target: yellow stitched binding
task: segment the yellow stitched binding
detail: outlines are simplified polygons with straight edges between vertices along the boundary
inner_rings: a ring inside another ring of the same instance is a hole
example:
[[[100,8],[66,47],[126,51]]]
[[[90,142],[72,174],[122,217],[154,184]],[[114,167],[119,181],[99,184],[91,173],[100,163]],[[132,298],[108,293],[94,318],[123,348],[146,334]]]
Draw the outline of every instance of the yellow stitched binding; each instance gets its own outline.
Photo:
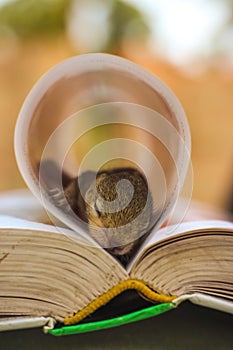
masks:
[[[64,319],[64,325],[70,325],[75,324],[79,322],[102,306],[109,302],[112,299],[124,291],[130,289],[134,289],[138,291],[144,295],[144,296],[152,301],[161,303],[165,303],[170,302],[176,298],[176,296],[168,296],[156,293],[148,287],[142,282],[137,280],[127,280],[120,283],[112,288],[107,292],[102,295],[89,304],[80,311],[75,314],[74,316],[68,317]]]

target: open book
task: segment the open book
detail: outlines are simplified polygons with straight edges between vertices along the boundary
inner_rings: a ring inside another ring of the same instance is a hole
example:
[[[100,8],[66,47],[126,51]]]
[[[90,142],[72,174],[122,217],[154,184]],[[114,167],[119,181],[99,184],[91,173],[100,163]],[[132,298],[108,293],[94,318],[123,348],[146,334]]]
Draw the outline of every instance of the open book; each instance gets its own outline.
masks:
[[[233,224],[225,221],[191,221],[181,223],[185,210],[181,209],[181,216],[175,220],[174,209],[190,168],[190,133],[185,114],[177,98],[161,81],[133,63],[119,57],[103,54],[89,54],[70,58],[47,72],[36,84],[24,102],[16,125],[15,138],[15,152],[19,168],[29,189],[43,203],[41,208],[30,194],[20,192],[7,194],[0,199],[0,321],[0,330],[44,325],[46,331],[56,335],[76,333],[114,326],[148,317],[174,308],[182,301],[188,299],[194,302],[233,313]],[[95,317],[100,308],[111,304],[120,294],[123,298],[113,312],[108,313],[101,319]],[[122,265],[115,255],[124,255],[129,253],[131,258]],[[191,197],[192,177],[188,177],[187,198]],[[136,247],[132,257],[130,247]],[[128,294],[127,290],[136,291]]]
[[[70,324],[76,323],[87,316],[90,322],[89,314],[127,289],[136,289],[141,297],[156,304],[148,305],[141,317],[151,317],[159,305],[160,313],[177,306],[180,302],[188,299],[195,303],[233,313],[233,224],[225,221],[191,221],[163,228],[151,234],[126,268],[88,236],[80,235],[66,228],[27,220],[24,218],[37,211],[39,216],[44,211],[27,192],[16,191],[3,196],[0,201],[1,212],[9,212],[16,217],[3,215],[0,218],[0,329],[6,329],[41,326],[50,332],[61,333],[61,327],[56,328],[55,323],[68,325],[62,328],[62,334],[74,330]],[[81,326],[90,327],[90,323],[82,323]],[[21,204],[20,210],[17,204],[21,199]],[[131,316],[135,321],[135,311]],[[124,316],[124,308],[120,311]]]

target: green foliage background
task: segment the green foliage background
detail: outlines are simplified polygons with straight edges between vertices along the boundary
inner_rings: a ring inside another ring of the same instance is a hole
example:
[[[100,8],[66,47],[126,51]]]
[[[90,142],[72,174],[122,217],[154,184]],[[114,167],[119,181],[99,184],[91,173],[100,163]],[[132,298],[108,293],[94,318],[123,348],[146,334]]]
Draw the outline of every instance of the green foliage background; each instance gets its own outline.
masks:
[[[16,0],[6,4],[0,8],[0,33],[2,32],[7,28],[14,32],[20,39],[25,39],[37,36],[49,36],[62,34],[66,28],[67,14],[71,6],[72,0]],[[122,41],[126,38],[133,38],[145,40],[148,36],[150,32],[149,26],[145,18],[141,12],[133,6],[125,3],[124,1],[118,0],[105,0],[107,4],[112,3],[110,17],[111,29],[109,35],[109,39],[103,50],[113,52],[117,52],[118,51]]]

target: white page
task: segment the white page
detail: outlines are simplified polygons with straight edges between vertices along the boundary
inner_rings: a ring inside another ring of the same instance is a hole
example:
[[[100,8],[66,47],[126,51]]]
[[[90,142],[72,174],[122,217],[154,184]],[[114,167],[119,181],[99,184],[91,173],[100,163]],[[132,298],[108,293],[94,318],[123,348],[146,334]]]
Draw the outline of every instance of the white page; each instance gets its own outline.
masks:
[[[40,203],[32,194],[28,189],[19,189],[15,190],[4,191],[0,193],[0,215],[8,215],[24,219],[32,220],[37,219],[46,215],[46,211],[45,210]]]
[[[41,220],[46,214],[45,210],[40,203],[32,194],[29,190],[25,189],[21,189],[17,190],[14,190],[2,192],[0,195],[0,228],[19,229],[26,229],[35,230],[46,231],[65,234],[70,237],[74,239],[77,237],[82,237],[86,241],[97,247],[101,247],[88,233],[86,234],[81,233],[79,230],[75,231],[68,228],[64,228],[62,223],[59,223],[56,219],[54,222],[55,225],[44,224],[38,221],[40,217]]]

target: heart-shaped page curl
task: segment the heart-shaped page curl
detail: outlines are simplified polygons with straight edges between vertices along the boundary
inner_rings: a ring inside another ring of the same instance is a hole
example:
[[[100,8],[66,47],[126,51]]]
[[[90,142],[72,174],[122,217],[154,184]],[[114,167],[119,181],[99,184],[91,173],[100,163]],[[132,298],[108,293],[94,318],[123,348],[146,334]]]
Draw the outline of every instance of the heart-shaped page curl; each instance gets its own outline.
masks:
[[[27,185],[50,213],[75,231],[90,235],[104,248],[108,249],[111,253],[123,255],[142,242],[152,229],[156,229],[162,225],[174,208],[183,185],[190,162],[190,136],[188,124],[183,109],[175,96],[159,79],[135,64],[122,58],[105,54],[88,54],[71,58],[54,67],[39,80],[26,99],[20,113],[15,130],[15,149],[18,165]],[[188,193],[190,196],[192,181],[188,180]]]

